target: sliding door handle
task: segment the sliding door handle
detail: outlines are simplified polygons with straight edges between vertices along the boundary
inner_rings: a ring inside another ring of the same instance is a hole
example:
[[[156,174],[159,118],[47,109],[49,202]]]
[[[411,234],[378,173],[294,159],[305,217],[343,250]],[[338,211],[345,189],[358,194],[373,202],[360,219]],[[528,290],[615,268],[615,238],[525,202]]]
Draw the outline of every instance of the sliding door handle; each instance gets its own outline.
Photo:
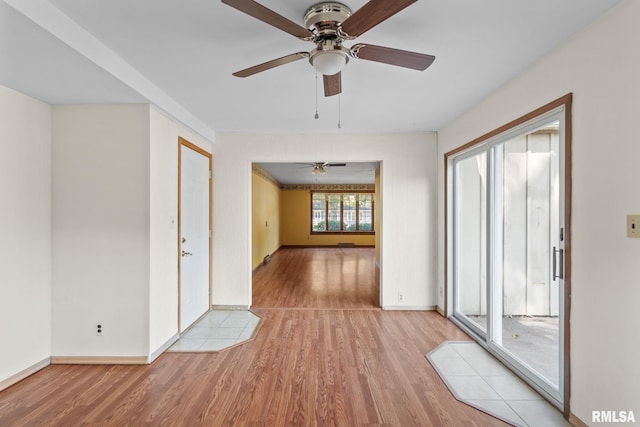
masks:
[[[564,279],[564,249],[557,249],[554,245],[553,250],[552,260],[553,278],[553,282],[557,279]],[[558,255],[558,259],[556,258]]]

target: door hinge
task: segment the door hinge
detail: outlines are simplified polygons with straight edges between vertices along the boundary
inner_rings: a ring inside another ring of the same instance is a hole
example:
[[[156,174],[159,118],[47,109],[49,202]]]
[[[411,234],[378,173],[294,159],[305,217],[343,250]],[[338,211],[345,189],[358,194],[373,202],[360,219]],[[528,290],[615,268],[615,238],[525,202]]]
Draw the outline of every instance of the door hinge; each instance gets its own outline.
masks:
[[[209,230],[209,238],[212,238],[212,230]]]
[[[560,240],[561,242],[564,241],[564,228],[560,228]]]

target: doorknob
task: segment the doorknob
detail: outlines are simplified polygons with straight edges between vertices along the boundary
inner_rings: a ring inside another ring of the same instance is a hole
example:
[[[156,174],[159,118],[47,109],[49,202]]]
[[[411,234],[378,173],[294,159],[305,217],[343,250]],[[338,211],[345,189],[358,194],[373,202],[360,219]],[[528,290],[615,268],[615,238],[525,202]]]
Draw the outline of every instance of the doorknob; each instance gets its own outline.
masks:
[[[183,250],[182,251],[181,255],[184,257],[185,256],[192,256],[193,254],[189,252],[187,252]]]

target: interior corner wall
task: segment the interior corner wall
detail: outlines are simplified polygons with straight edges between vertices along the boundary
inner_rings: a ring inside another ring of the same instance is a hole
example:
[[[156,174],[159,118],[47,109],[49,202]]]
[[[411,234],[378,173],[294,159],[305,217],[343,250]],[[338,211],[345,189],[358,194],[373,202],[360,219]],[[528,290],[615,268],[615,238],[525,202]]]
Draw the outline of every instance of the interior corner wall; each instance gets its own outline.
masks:
[[[376,266],[378,269],[381,263],[380,239],[381,233],[381,225],[382,221],[381,214],[382,211],[381,206],[382,202],[381,185],[381,167],[380,165],[375,168],[375,208],[374,212],[375,218],[374,222],[375,238],[375,258]]]
[[[357,246],[374,246],[376,237],[372,234],[335,234],[327,233],[311,234],[311,198],[309,190],[288,190],[284,189],[282,193],[282,244],[285,246],[336,246],[340,243],[353,243]]]
[[[266,255],[270,255],[280,247],[280,240],[281,226],[280,222],[281,212],[281,197],[282,193],[281,189],[271,182],[255,173],[252,173],[252,268],[254,269],[260,265]]]
[[[251,162],[376,161],[384,162],[381,184],[383,198],[381,216],[384,222],[381,239],[382,261],[382,294],[383,308],[429,309],[436,305],[435,276],[435,211],[436,196],[435,133],[399,134],[263,134],[219,133],[213,149],[214,158],[225,159],[214,167],[213,215],[214,228],[213,275],[213,303],[217,305],[251,305],[252,220],[251,215]],[[404,293],[404,300],[399,302],[398,292]]]
[[[640,239],[626,238],[626,214],[640,214],[640,196],[634,184],[640,182],[640,146],[638,139],[637,123],[640,116],[640,56],[635,54],[640,36],[640,1],[623,0],[603,16],[536,63],[515,79],[459,118],[438,132],[439,219],[438,224],[438,283],[441,288],[444,284],[444,154],[543,105],[568,93],[573,92],[572,225],[571,365],[571,411],[584,422],[591,422],[592,411],[634,411],[637,418],[640,413],[640,363],[640,342],[635,338],[640,324],[636,313],[640,294],[637,265],[640,258]]]
[[[149,106],[145,104],[121,105],[73,105],[52,107],[52,252],[53,256],[52,313],[52,355],[63,357],[97,357],[104,356],[135,357],[149,355],[149,175]],[[96,336],[96,324],[99,320],[103,325],[103,336]]]
[[[0,143],[2,154],[0,158],[0,198],[2,202],[0,213],[0,291],[0,337],[2,344],[0,355],[0,383],[48,359],[51,353],[51,232],[50,215],[51,211],[50,144],[51,110],[49,105],[0,85]]]
[[[211,143],[181,124],[151,105],[149,119],[150,182],[149,197],[150,203],[149,234],[150,239],[148,243],[149,251],[149,346],[151,354],[155,353],[171,340],[178,332],[178,224],[178,166],[179,136],[211,153]],[[213,158],[213,167],[215,170],[217,159]]]

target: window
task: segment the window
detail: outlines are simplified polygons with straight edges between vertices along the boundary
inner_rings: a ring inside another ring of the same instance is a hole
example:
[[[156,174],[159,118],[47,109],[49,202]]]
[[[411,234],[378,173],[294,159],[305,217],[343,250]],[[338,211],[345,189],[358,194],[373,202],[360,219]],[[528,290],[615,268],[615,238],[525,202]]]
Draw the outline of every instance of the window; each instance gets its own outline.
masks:
[[[374,194],[369,192],[368,193],[334,192],[311,192],[311,233],[343,233],[347,232],[372,234],[374,231],[374,217],[373,213],[374,205]]]

